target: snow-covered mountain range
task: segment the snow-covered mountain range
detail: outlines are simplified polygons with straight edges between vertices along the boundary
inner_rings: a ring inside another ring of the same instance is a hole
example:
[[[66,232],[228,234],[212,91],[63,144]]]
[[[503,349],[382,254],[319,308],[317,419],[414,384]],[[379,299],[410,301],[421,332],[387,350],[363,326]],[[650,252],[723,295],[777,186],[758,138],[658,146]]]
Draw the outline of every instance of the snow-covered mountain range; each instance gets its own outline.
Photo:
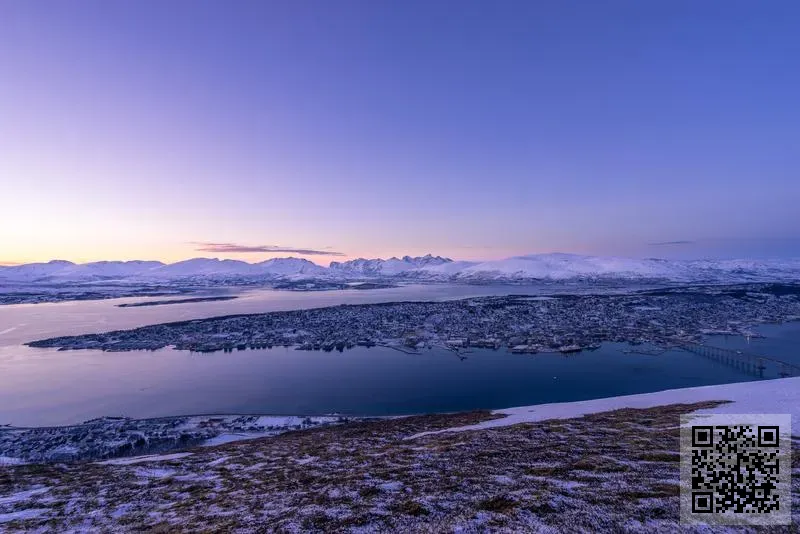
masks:
[[[353,277],[396,276],[407,272],[454,263],[451,259],[428,254],[421,257],[404,256],[400,258],[393,257],[388,259],[365,259],[361,258],[344,262],[331,262],[329,269],[331,274],[346,277]]]
[[[0,266],[0,282],[57,283],[72,282],[138,280],[155,282],[193,278],[219,279],[249,277],[278,278],[290,276],[304,276],[311,277],[324,275],[328,270],[305,259],[289,257],[291,258],[276,258],[257,263],[250,263],[238,260],[210,258],[196,258],[168,264],[157,261],[107,261],[78,264],[62,260],[55,260],[45,263],[35,263],[11,266]]]
[[[553,253],[520,256],[494,261],[479,262],[459,261],[433,255],[383,259],[358,259],[342,262],[333,262],[327,268],[301,258],[277,258],[255,263],[227,259],[197,258],[170,264],[153,261],[107,261],[79,264],[61,260],[12,266],[0,266],[0,283],[35,284],[104,281],[154,282],[199,279],[222,281],[247,278],[271,280],[323,279],[352,280],[382,278],[462,282],[513,282],[543,280],[557,281],[576,280],[663,280],[683,282],[800,281],[800,259],[786,260],[701,260],[683,261],[656,259],[638,259]]]
[[[447,267],[429,269],[431,274],[436,273],[460,280],[493,280],[502,281],[525,280],[620,279],[647,280],[666,280],[678,282],[725,281],[800,280],[800,259],[784,260],[698,260],[684,261],[649,258],[643,259],[576,255],[572,254],[553,253],[521,256],[500,260],[465,265],[454,273],[446,271]]]

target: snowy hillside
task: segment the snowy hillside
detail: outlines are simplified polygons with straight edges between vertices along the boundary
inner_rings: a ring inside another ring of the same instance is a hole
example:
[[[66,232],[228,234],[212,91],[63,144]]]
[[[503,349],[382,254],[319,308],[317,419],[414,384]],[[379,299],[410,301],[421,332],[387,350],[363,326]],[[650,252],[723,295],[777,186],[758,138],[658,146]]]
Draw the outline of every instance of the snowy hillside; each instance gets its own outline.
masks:
[[[705,386],[668,390],[650,393],[568,402],[534,405],[497,410],[493,412],[506,417],[485,421],[472,425],[416,434],[409,439],[437,433],[502,427],[523,423],[529,423],[553,419],[567,419],[628,408],[643,409],[660,406],[679,404],[689,404],[707,401],[726,401],[727,403],[708,410],[699,410],[697,414],[789,414],[792,419],[792,428],[800,428],[800,377]]]
[[[11,266],[0,266],[0,279],[5,279],[17,281],[34,281],[44,279],[49,277],[64,276],[76,267],[74,263],[62,260],[53,260],[46,263],[35,263]]]
[[[514,257],[503,260],[485,262],[465,268],[456,275],[461,278],[519,279],[524,278],[562,280],[576,278],[598,277],[647,278],[671,278],[682,277],[682,269],[674,263],[661,260],[645,260],[584,256],[565,254],[544,254]]]
[[[274,258],[258,263],[257,265],[263,273],[279,276],[310,275],[308,276],[323,275],[327,272],[327,269],[308,260],[300,258],[288,257],[290,258]]]
[[[400,258],[393,257],[385,260],[381,259],[365,259],[361,258],[344,262],[332,262],[329,269],[332,274],[343,276],[395,276],[406,272],[452,263],[451,259],[428,254],[420,257],[405,256]]]
[[[102,261],[83,264],[77,264],[62,260],[53,260],[46,263],[36,263],[4,267],[0,266],[0,281],[5,280],[20,282],[43,282],[82,281],[106,279],[118,279],[144,275],[146,273],[155,272],[166,265],[157,261]]]
[[[277,278],[297,276],[311,277],[325,275],[327,269],[302,258],[276,258],[253,264],[237,260],[210,258],[195,258],[170,264],[154,261],[105,261],[81,264],[60,260],[6,267],[0,266],[0,282],[27,283],[58,283],[104,281],[147,281],[154,282],[196,278],[226,279],[248,277]]]
[[[548,280],[599,279],[668,280],[678,282],[722,282],[784,280],[800,280],[800,260],[771,261],[767,260],[707,260],[681,261],[657,259],[638,259],[553,253],[522,256],[476,264],[465,268],[454,274],[455,279],[468,280]]]
[[[215,281],[250,279],[305,279],[324,278],[342,281],[381,278],[459,282],[504,282],[590,280],[666,280],[676,282],[723,282],[800,281],[800,260],[704,260],[684,261],[593,256],[554,253],[519,256],[500,260],[481,262],[459,261],[432,255],[383,259],[358,259],[342,262],[333,262],[327,268],[301,258],[276,258],[256,263],[228,259],[196,258],[171,264],[152,261],[108,261],[80,264],[59,260],[15,266],[0,267],[0,282],[24,284],[81,282],[110,280],[135,282],[184,280],[203,278]]]
[[[195,258],[163,266],[155,270],[139,274],[142,276],[155,276],[169,279],[174,278],[197,276],[212,276],[216,277],[233,276],[242,276],[255,275],[259,273],[257,265],[251,264],[243,261],[226,259],[222,260],[215,258]]]
[[[442,279],[448,279],[457,275],[467,269],[478,264],[478,262],[464,261],[450,261],[445,263],[426,265],[406,274],[421,278]]]

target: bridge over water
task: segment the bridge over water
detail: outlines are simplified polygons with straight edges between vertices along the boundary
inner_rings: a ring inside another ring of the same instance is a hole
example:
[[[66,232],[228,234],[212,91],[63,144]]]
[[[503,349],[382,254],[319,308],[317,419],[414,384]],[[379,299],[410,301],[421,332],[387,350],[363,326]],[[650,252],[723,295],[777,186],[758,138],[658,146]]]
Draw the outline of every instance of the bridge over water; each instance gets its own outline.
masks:
[[[800,366],[774,358],[750,353],[738,350],[723,348],[691,341],[675,340],[675,347],[691,352],[740,370],[745,373],[764,378],[764,372],[774,370],[780,378],[800,376]]]

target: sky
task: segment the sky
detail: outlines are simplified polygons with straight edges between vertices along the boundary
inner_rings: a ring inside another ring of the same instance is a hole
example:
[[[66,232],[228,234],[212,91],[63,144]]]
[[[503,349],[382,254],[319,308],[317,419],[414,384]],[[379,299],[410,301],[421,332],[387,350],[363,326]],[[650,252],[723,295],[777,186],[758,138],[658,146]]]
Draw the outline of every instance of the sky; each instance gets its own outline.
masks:
[[[297,254],[319,263],[350,258],[433,253],[461,259],[486,259],[554,251],[639,257],[800,257],[800,60],[799,3],[792,1],[685,0],[623,1],[365,1],[5,0],[0,5],[0,263],[59,260],[148,259],[171,261],[203,256],[256,260]]]

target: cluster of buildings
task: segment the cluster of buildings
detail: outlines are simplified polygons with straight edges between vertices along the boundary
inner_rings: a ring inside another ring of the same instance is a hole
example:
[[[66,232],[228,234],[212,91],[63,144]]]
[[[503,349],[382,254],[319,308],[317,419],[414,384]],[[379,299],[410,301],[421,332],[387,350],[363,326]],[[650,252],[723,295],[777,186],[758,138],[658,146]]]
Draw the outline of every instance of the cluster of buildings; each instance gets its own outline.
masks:
[[[251,315],[230,316],[149,326],[125,331],[56,338],[32,342],[31,346],[117,351],[171,347],[194,351],[226,351],[291,346],[306,350],[342,350],[353,347],[381,345],[413,350],[429,347],[444,347],[458,350],[469,347],[506,348],[515,352],[573,351],[596,348],[603,342],[650,343],[667,346],[682,341],[698,341],[703,334],[753,335],[752,327],[760,323],[800,319],[800,292],[771,290],[772,286],[736,287],[727,288],[689,289],[601,295],[562,295],[555,297],[501,296],[434,302],[403,302],[342,306]]]

